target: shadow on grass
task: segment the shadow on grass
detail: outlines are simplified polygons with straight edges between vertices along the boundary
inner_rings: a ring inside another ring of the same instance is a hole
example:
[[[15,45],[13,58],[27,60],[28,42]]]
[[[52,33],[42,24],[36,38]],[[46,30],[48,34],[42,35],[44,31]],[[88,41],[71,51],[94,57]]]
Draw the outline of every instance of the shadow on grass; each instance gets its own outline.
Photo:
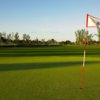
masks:
[[[83,52],[67,52],[69,51],[63,52],[53,52],[55,51],[51,52],[47,52],[45,51],[43,52],[39,52],[27,53],[22,52],[24,53],[2,53],[1,52],[0,57],[24,57],[37,56],[74,56],[72,55],[77,56],[82,56],[83,54]],[[100,52],[90,52],[85,54],[88,56],[100,56]]]
[[[77,65],[82,66],[82,62],[80,61],[76,61],[78,62],[75,61],[73,62],[52,62],[48,63],[50,62],[46,63],[27,63],[13,64],[0,64],[0,71],[4,71],[15,70],[23,70],[34,69],[38,69],[49,68],[62,67],[70,67],[79,66]],[[95,61],[93,62],[89,61],[85,63],[87,64],[91,64],[100,63],[99,61]]]

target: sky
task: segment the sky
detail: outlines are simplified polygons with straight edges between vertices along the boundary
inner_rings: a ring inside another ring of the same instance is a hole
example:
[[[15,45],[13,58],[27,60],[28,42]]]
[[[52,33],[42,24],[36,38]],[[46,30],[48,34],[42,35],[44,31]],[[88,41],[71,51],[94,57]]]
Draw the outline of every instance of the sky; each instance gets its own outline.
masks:
[[[0,0],[0,32],[5,32],[9,33],[10,32],[19,32],[20,36],[25,33],[30,34],[31,38],[34,39],[36,38],[43,39],[47,40],[53,38],[57,40],[57,41],[68,40],[75,41],[75,32],[79,29],[86,29],[86,16],[87,13],[94,16],[99,17],[100,17],[100,0]],[[95,28],[93,29],[87,29],[89,32],[94,34],[98,32],[96,30]]]

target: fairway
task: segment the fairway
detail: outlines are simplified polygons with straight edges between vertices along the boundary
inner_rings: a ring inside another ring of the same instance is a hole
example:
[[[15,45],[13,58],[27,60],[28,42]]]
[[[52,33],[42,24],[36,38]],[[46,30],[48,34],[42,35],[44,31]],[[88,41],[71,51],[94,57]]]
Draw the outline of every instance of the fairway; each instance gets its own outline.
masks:
[[[100,47],[94,46],[88,46],[86,52],[86,57],[85,74],[85,78],[84,89],[80,91],[80,85],[82,68],[83,52],[83,46],[60,46],[58,47],[47,47],[27,48],[0,48],[0,100],[100,100]]]

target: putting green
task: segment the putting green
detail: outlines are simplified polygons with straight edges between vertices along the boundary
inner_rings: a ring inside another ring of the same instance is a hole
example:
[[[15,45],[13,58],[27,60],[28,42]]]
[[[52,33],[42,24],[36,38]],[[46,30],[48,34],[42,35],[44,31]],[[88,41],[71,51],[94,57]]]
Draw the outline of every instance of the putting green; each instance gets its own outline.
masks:
[[[78,47],[74,46],[65,46],[67,47],[38,48],[15,48],[4,50],[6,49],[1,49],[0,52],[0,100],[74,100],[72,99],[79,100],[99,100],[100,98],[100,94],[99,96],[100,90],[100,53],[99,55],[100,48],[98,47],[89,46],[87,49],[86,63],[85,70],[85,78],[84,89],[80,91],[81,71],[82,73],[83,48],[79,46]]]

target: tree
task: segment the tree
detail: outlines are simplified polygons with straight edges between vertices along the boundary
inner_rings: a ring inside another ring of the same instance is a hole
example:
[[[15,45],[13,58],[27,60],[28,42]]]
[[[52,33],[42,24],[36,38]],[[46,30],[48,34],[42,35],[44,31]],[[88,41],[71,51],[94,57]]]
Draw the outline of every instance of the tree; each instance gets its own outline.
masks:
[[[92,34],[88,34],[90,33],[86,30],[84,29],[80,29],[82,30],[78,30],[75,32],[76,40],[76,44],[81,44],[79,45],[83,44],[83,40],[86,38],[87,39],[87,43],[91,43],[89,42],[93,40],[92,39],[93,35]]]
[[[30,39],[30,38],[29,34],[23,34],[23,40],[25,41],[29,41]]]
[[[23,45],[26,46],[31,46],[30,35],[28,34],[23,34]]]
[[[40,45],[40,42],[38,38],[36,38],[33,42],[34,45]]]
[[[16,44],[19,40],[19,34],[20,33],[16,32],[14,37],[15,39]]]
[[[8,34],[7,35],[7,40],[9,42],[7,43],[12,42],[12,34],[10,33]]]
[[[0,32],[0,44],[8,42],[7,41],[6,36],[6,32]]]
[[[30,41],[30,35],[28,33],[26,36],[26,41]]]
[[[92,34],[88,34],[87,38],[87,42],[88,44],[92,44],[93,42],[92,37],[93,39],[93,35]]]
[[[1,37],[2,39],[2,33],[0,31],[0,45],[2,42]]]
[[[47,41],[48,45],[57,45],[57,41],[55,39],[51,39]]]
[[[98,36],[97,34],[99,43],[100,45],[100,28],[98,28]]]
[[[3,32],[2,35],[3,38],[6,39],[6,32]]]
[[[45,44],[45,39],[41,39],[41,45],[45,45],[46,43]]]

